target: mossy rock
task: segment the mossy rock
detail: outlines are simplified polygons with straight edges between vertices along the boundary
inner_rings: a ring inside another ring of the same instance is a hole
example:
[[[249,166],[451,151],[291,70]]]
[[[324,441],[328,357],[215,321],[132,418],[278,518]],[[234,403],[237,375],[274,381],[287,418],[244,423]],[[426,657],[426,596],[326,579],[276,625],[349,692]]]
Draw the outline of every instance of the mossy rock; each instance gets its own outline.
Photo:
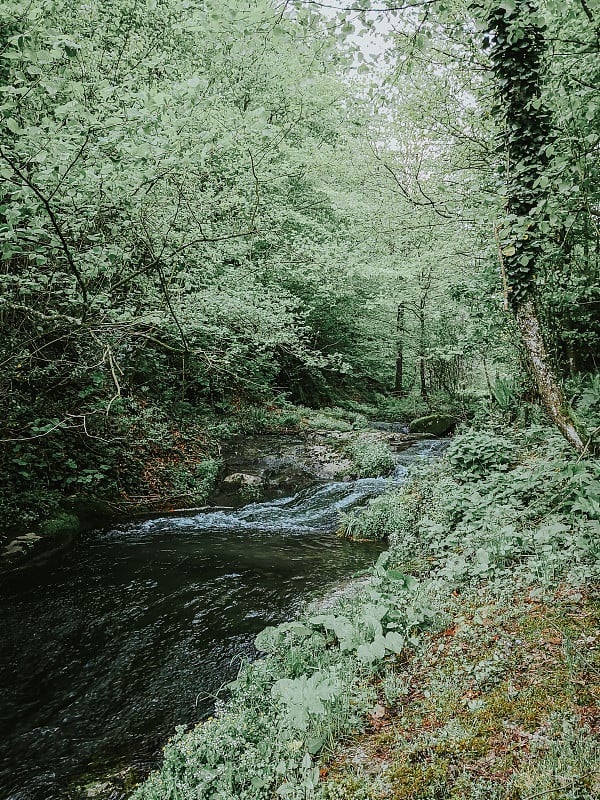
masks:
[[[409,425],[409,433],[414,434],[429,434],[435,436],[440,436],[449,432],[457,425],[460,420],[456,416],[445,414],[434,414],[413,420]]]
[[[68,534],[73,535],[79,532],[80,528],[80,521],[78,516],[72,513],[62,512],[48,519],[40,526],[42,532],[45,536],[52,537]]]
[[[68,524],[67,532],[77,532],[79,530],[102,526],[110,524],[115,518],[115,508],[109,505],[106,501],[95,498],[78,497],[73,499],[66,505],[65,512],[66,516],[72,519],[74,516],[78,521],[78,528]]]

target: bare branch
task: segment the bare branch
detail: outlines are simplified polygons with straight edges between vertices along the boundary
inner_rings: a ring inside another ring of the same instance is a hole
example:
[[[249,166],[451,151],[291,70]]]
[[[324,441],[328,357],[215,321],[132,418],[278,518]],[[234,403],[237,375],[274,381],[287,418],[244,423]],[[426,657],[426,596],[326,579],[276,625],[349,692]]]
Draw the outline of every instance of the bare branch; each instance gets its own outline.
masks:
[[[402,11],[414,8],[422,8],[430,6],[434,4],[437,0],[421,0],[418,2],[408,3],[398,6],[393,6],[372,8],[368,8],[353,6],[340,6],[324,3],[317,0],[301,0],[305,4],[338,11],[382,13],[383,12],[393,12]]]

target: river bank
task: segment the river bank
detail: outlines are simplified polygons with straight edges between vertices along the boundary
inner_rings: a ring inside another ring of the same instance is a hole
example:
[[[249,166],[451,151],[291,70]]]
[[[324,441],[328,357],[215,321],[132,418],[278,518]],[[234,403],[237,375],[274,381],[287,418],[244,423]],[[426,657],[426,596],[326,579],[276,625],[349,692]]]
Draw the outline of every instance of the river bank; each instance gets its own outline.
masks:
[[[596,797],[600,786],[599,700],[600,644],[598,584],[600,577],[598,463],[572,454],[552,430],[539,426],[520,430],[474,431],[458,436],[441,462],[418,469],[405,489],[388,495],[387,528],[391,545],[372,572],[368,583],[357,597],[341,597],[335,607],[262,632],[256,641],[266,658],[244,668],[231,688],[231,698],[214,719],[188,732],[180,731],[165,749],[163,766],[133,795],[138,800],[160,800],[174,793],[182,800],[193,797],[255,800],[272,797],[366,800],[445,797],[530,799],[540,793],[579,800]],[[370,515],[385,518],[385,500],[355,515],[368,528]]]
[[[353,404],[351,409],[333,408],[315,410],[299,407],[244,412],[222,424],[214,420],[203,430],[180,435],[172,453],[144,453],[143,442],[139,443],[138,466],[139,495],[103,489],[101,483],[77,494],[65,494],[58,507],[47,510],[47,516],[0,529],[0,574],[31,565],[42,565],[71,548],[81,534],[97,527],[115,525],[136,517],[142,518],[163,513],[186,513],[218,507],[237,507],[253,500],[274,499],[293,493],[317,481],[352,477],[361,468],[352,452],[352,444],[361,438],[386,443],[396,450],[422,438],[422,433],[408,434],[408,422],[420,406],[390,404],[387,414],[396,421],[383,420],[372,425],[363,412],[385,413],[385,408]]]
[[[261,456],[256,457],[261,437],[233,449],[226,474],[252,470],[266,482],[295,465],[299,479],[306,480],[298,447],[311,464],[318,446],[323,477],[289,495],[291,481],[270,488],[278,496],[234,508],[145,519],[83,534],[62,557],[50,559],[41,567],[5,576],[0,594],[5,632],[0,668],[3,685],[9,687],[1,717],[4,725],[0,762],[4,790],[13,799],[113,796],[116,791],[122,794],[156,765],[155,754],[177,724],[191,724],[207,716],[223,683],[236,677],[240,658],[254,657],[253,638],[266,626],[295,616],[306,599],[322,593],[368,567],[382,549],[381,543],[356,545],[334,536],[342,510],[347,513],[406,477],[406,464],[432,449],[430,441],[404,450],[394,478],[359,477],[339,460],[349,446],[359,441],[361,454],[389,455],[388,432],[322,431],[304,440],[288,435],[263,437]],[[114,776],[88,785],[81,775]],[[331,473],[334,456],[342,469],[335,481]],[[329,436],[332,450],[323,450]]]

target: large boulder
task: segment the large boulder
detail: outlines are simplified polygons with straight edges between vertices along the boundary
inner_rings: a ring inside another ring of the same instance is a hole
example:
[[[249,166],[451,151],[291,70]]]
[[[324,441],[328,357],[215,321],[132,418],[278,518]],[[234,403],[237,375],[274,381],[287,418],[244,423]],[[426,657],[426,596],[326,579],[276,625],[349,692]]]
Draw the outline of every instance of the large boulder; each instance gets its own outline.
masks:
[[[434,436],[441,436],[449,432],[457,425],[460,420],[455,416],[447,414],[434,414],[413,420],[409,425],[409,433],[414,434],[428,434]]]

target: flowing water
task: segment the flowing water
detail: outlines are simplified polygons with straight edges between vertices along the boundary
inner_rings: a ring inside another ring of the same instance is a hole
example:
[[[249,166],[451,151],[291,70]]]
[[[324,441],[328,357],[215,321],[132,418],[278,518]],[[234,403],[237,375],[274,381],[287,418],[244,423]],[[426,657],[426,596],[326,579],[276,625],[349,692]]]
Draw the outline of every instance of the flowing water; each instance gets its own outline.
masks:
[[[289,618],[307,601],[372,563],[381,546],[346,542],[333,535],[341,512],[357,506],[405,478],[409,462],[432,453],[439,445],[424,441],[401,454],[394,478],[322,483],[289,498],[246,506],[238,510],[150,520],[86,534],[69,552],[38,570],[30,569],[4,579],[0,594],[0,798],[8,800],[51,800],[68,797],[67,786],[77,776],[133,760],[152,764],[162,744],[178,724],[189,725],[209,715],[217,691],[236,674],[242,657],[253,657],[252,640],[261,629]]]

